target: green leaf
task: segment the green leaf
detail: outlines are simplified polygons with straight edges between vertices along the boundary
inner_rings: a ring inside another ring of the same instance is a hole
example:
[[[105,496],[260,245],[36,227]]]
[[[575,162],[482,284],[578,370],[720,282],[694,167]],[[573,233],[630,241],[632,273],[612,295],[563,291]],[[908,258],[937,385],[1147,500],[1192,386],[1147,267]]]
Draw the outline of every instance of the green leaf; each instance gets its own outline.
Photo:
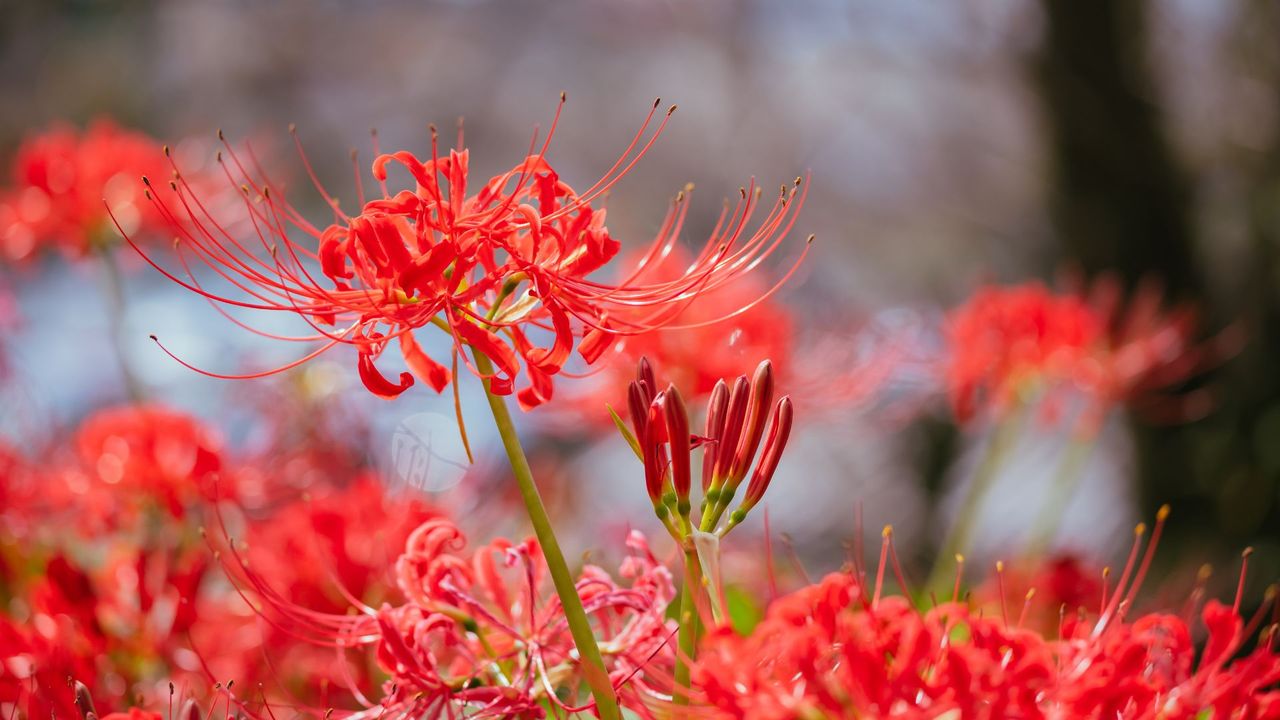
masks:
[[[606,404],[608,410],[616,427],[628,443],[638,459],[643,462],[643,454],[637,439],[625,422],[613,408]]]
[[[734,630],[741,635],[748,635],[763,618],[763,610],[751,594],[736,586],[725,586],[728,615]]]

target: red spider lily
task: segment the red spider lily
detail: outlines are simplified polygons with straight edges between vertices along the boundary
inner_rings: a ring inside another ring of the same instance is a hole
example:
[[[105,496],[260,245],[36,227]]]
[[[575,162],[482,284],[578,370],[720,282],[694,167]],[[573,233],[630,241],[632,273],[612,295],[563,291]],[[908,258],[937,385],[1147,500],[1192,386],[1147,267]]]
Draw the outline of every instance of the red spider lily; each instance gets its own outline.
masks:
[[[67,677],[85,677],[92,683],[97,676],[94,660],[97,655],[72,620],[63,616],[36,615],[28,622],[16,622],[8,617],[0,615],[0,667],[0,708],[7,717],[17,717],[19,712],[28,718],[78,718],[74,690],[68,686]]]
[[[955,416],[964,422],[984,408],[999,414],[1043,390],[1053,400],[1055,394],[1067,389],[1082,392],[1090,403],[1082,422],[1092,428],[1114,404],[1139,402],[1155,391],[1168,388],[1189,379],[1225,353],[1223,349],[1194,345],[1195,314],[1184,308],[1162,313],[1159,288],[1148,284],[1139,289],[1126,306],[1121,306],[1119,289],[1113,278],[1102,278],[1087,293],[1054,293],[1038,282],[1010,287],[984,287],[947,317],[949,351],[945,373]]]
[[[371,606],[402,600],[389,569],[412,530],[438,514],[438,510],[418,499],[391,500],[375,477],[365,474],[345,488],[312,487],[308,499],[296,501],[255,517],[247,533],[248,549],[243,553],[255,573],[269,578],[283,600],[314,611],[342,614],[356,601]],[[212,678],[273,678],[289,695],[279,700],[326,706],[354,702],[344,683],[334,683],[335,678],[349,679],[355,687],[367,687],[379,672],[373,663],[352,654],[335,654],[332,649],[299,642],[293,632],[276,624],[262,622],[237,600],[201,607],[201,624],[192,629],[192,643]]]
[[[234,496],[234,483],[221,480],[222,459],[219,442],[208,429],[188,416],[159,406],[126,406],[101,411],[84,422],[76,436],[76,447],[87,475],[67,482],[86,485],[81,488],[86,500],[99,499],[106,505],[97,514],[106,522],[117,522],[130,514],[129,506],[149,502],[178,518],[201,503]]]
[[[174,223],[181,272],[169,271],[146,256],[166,276],[222,306],[299,314],[315,333],[287,339],[319,345],[313,352],[282,367],[248,375],[216,377],[260,377],[295,366],[338,345],[356,346],[360,379],[374,395],[393,399],[419,380],[442,392],[455,373],[459,357],[499,395],[512,392],[522,366],[529,382],[517,395],[522,407],[529,409],[551,398],[553,376],[560,373],[575,348],[587,363],[594,362],[615,338],[680,325],[680,315],[696,298],[751,275],[790,231],[804,194],[799,185],[784,188],[754,232],[746,226],[761,203],[754,186],[743,189],[736,209],[726,210],[705,246],[682,272],[658,275],[670,257],[687,211],[686,192],[677,196],[653,243],[637,265],[612,284],[588,278],[613,260],[620,246],[604,226],[605,211],[592,207],[653,145],[672,112],[645,138],[659,107],[656,103],[630,145],[604,177],[580,194],[564,182],[545,159],[555,122],[542,146],[510,171],[492,178],[469,196],[469,152],[461,147],[441,157],[433,130],[429,161],[404,151],[377,156],[372,167],[383,197],[362,203],[360,214],[346,216],[327,193],[320,191],[333,207],[335,221],[321,230],[281,200],[280,192],[251,160],[244,163],[229,145],[219,159],[230,181],[244,190],[246,238],[239,237],[205,207],[180,174],[167,193],[150,192],[159,210]],[[414,332],[434,324],[452,343],[450,368],[430,357]],[[203,286],[189,270],[191,256],[249,297],[235,300]],[[394,340],[409,370],[391,381],[377,369],[377,360]],[[387,168],[394,163],[409,173],[416,184],[392,195],[387,188]],[[497,370],[479,373],[462,351],[467,346],[491,359]],[[543,333],[554,338],[547,348],[534,342]]]
[[[160,155],[161,145],[143,134],[120,129],[107,119],[99,119],[82,132],[66,126],[58,126],[27,139],[19,148],[12,164],[12,185],[0,192],[0,256],[15,260],[27,259],[43,249],[57,249],[70,257],[82,257],[111,237],[112,217],[121,229],[136,237],[148,237],[167,232],[167,221],[144,198],[136,179],[142,175],[165,176],[168,170]]]
[[[702,645],[693,676],[704,700],[728,717],[771,719],[816,717],[967,718],[1056,718],[1060,717],[1171,718],[1256,718],[1280,716],[1280,658],[1273,633],[1266,632],[1252,652],[1240,654],[1267,608],[1247,622],[1239,613],[1239,593],[1233,608],[1211,601],[1199,616],[1209,637],[1204,649],[1197,654],[1189,618],[1159,613],[1126,617],[1155,547],[1155,536],[1139,564],[1137,544],[1118,586],[1090,618],[1085,610],[1063,615],[1056,636],[1024,627],[1023,618],[1011,622],[1008,610],[988,617],[955,600],[919,611],[906,596],[881,596],[886,557],[896,557],[888,531],[874,585],[868,586],[863,572],[836,573],[772,604],[764,620],[745,638],[726,626],[712,630]]]
[[[988,287],[979,289],[965,304],[947,315],[947,334],[950,347],[947,360],[946,375],[953,409],[958,419],[967,420],[983,406],[1001,412],[1016,404],[1034,382],[1053,386],[1071,377],[1088,360],[1104,338],[1105,322],[1080,297],[1055,295],[1038,282],[1008,288]]]
[[[1159,394],[1189,380],[1217,365],[1239,351],[1242,338],[1236,328],[1230,327],[1204,343],[1197,343],[1194,338],[1199,324],[1196,309],[1188,304],[1162,309],[1162,287],[1152,280],[1141,283],[1125,304],[1121,304],[1121,289],[1115,277],[1103,276],[1086,289],[1077,290],[1107,324],[1108,351],[1090,373],[1088,368],[1081,373],[1081,381],[1095,400],[1095,416],[1114,403],[1125,403],[1156,422],[1183,422],[1198,419],[1213,405],[1208,392],[1201,390],[1176,396]]]
[[[223,461],[220,443],[209,429],[188,416],[159,406],[123,406],[100,411],[86,419],[68,444],[77,452],[65,456],[51,450],[39,462],[0,450],[0,498],[7,500],[0,510],[0,527],[28,541],[41,531],[63,524],[62,538],[103,538],[115,531],[137,531],[152,525],[179,522],[206,502],[237,496],[235,476],[222,477]]]
[[[26,717],[47,717],[49,713],[32,711],[46,704],[63,702],[62,686],[69,675],[93,684],[102,681],[115,688],[141,688],[159,672],[176,673],[185,650],[186,636],[203,619],[197,611],[197,600],[210,568],[209,557],[198,548],[139,547],[134,539],[98,538],[95,549],[106,552],[106,560],[83,566],[66,554],[54,553],[41,563],[45,549],[27,541],[22,573],[11,578],[5,586],[23,601],[14,611],[20,627],[30,629],[0,642],[0,651],[15,660],[0,670],[0,705],[10,700],[29,706]],[[158,535],[173,533],[176,528],[162,527],[153,531]],[[23,687],[31,696],[21,703]],[[0,624],[10,621],[0,613]],[[126,695],[117,689],[117,698]]]
[[[568,710],[564,697],[575,698],[580,680],[579,664],[559,603],[545,588],[546,569],[535,541],[496,541],[468,555],[457,554],[465,547],[465,536],[446,519],[428,520],[410,535],[396,564],[396,584],[408,601],[374,608],[360,603],[361,615],[323,613],[299,606],[280,596],[256,570],[241,564],[230,569],[261,599],[266,621],[313,645],[339,649],[371,647],[388,678],[379,701],[371,701],[363,688],[351,688],[367,709],[349,717],[377,717],[383,714],[448,716],[457,713],[487,717],[543,717],[546,703]],[[601,568],[586,566],[577,581],[577,589],[595,625],[613,682],[629,706],[642,712],[646,703],[662,699],[654,687],[664,682],[661,668],[672,660],[666,643],[673,632],[664,614],[674,594],[670,573],[653,557],[642,537],[634,533],[629,542],[632,554],[619,570],[631,583],[622,587]]]
[[[688,411],[674,384],[659,393],[652,365],[643,357],[638,366],[637,379],[629,385],[628,402],[633,431],[628,437],[644,465],[647,491],[657,514],[678,541],[694,529],[725,534],[744,519],[747,513],[759,503],[772,479],[790,434],[793,418],[793,403],[788,395],[773,403],[773,369],[768,359],[759,364],[751,381],[744,374],[736,379],[731,392],[723,379],[717,383],[712,393],[703,437],[691,435]],[[690,455],[695,446],[703,447],[701,484],[704,495],[701,519],[691,519],[692,462]],[[740,506],[731,513],[726,524],[717,531],[721,519],[754,464],[755,468]],[[670,521],[672,511],[676,512],[677,524]]]

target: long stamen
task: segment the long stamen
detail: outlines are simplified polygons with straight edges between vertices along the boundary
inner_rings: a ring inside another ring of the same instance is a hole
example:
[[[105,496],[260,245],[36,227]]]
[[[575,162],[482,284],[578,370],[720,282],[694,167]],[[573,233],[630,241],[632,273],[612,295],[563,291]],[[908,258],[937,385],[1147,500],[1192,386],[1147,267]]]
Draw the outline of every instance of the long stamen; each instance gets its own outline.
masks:
[[[1024,625],[1033,599],[1036,593],[1036,589],[1033,587],[1028,590],[1024,599],[1024,603],[1015,627],[1020,628]]]
[[[892,534],[892,529],[891,525],[886,525],[882,532],[882,543],[872,601],[872,608],[877,607],[881,596],[886,565],[887,563],[890,541]]]
[[[1166,504],[1160,507],[1156,515],[1156,522],[1141,564],[1128,593],[1125,598],[1128,603],[1133,602],[1151,564],[1164,527],[1170,513],[1170,506]]]
[[[1239,615],[1241,605],[1247,578],[1248,561],[1254,551],[1252,547],[1246,547],[1241,554],[1241,567],[1234,601],[1232,610],[1234,614]]]
[[[1009,616],[1006,597],[1004,571],[1004,561],[996,561],[996,570],[999,598],[1002,616],[1005,628],[1008,629],[1009,625]]]
[[[1093,632],[1095,638],[1101,635],[1122,603],[1125,596],[1128,581],[1133,570],[1137,555],[1142,545],[1142,540],[1146,531],[1146,523],[1139,523],[1135,526],[1134,535],[1134,540],[1123,571],[1116,587],[1112,601],[1100,617]]]

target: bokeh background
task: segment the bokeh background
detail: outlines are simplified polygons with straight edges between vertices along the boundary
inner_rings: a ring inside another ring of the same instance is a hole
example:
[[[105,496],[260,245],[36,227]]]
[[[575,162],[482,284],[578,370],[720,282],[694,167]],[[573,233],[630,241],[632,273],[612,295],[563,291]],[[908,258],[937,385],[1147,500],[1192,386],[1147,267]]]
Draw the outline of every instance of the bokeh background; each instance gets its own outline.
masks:
[[[689,181],[698,184],[687,236],[705,235],[726,198],[754,175],[766,187],[811,171],[811,190],[796,233],[819,236],[811,263],[781,297],[801,328],[830,333],[875,323],[924,327],[983,283],[1049,278],[1064,267],[1116,271],[1131,288],[1144,277],[1161,277],[1170,299],[1196,303],[1207,335],[1235,322],[1248,334],[1245,349],[1196,383],[1215,397],[1213,413],[1191,424],[1158,427],[1116,416],[1068,513],[1061,544],[1105,560],[1124,553],[1132,523],[1172,502],[1165,562],[1229,564],[1244,545],[1255,545],[1262,583],[1280,573],[1280,34],[1280,5],[1268,0],[903,1],[581,2],[123,2],[0,0],[0,159],[7,159],[25,136],[57,120],[81,124],[103,115],[166,140],[213,139],[216,128],[248,140],[299,178],[286,127],[295,122],[316,170],[337,195],[351,197],[349,149],[369,159],[369,130],[377,127],[383,147],[425,150],[428,122],[447,127],[463,115],[475,170],[483,177],[509,167],[526,150],[533,127],[548,123],[561,90],[570,98],[550,157],[568,180],[588,186],[625,144],[656,96],[680,105],[667,134],[610,199],[610,229],[635,248],[656,229],[671,195]],[[254,443],[253,388],[195,376],[164,356],[145,337],[157,332],[196,364],[225,368],[281,361],[294,349],[258,343],[137,262],[125,262],[125,311],[111,310],[94,267],[54,259],[0,273],[16,297],[21,322],[3,331],[14,374],[5,389],[3,431],[10,442],[32,444],[95,409],[127,399],[110,341],[118,321],[124,357],[155,397],[210,420],[234,443]],[[807,564],[837,565],[859,506],[872,535],[891,522],[912,568],[927,568],[981,433],[958,431],[942,413],[923,410],[894,423],[861,406],[804,424],[769,497],[775,528],[792,536]],[[641,473],[620,441],[566,441],[534,414],[521,418],[525,431],[572,484],[557,494],[562,520],[579,528],[574,550],[593,549],[596,517],[610,515],[646,528]],[[448,412],[447,402],[418,389],[392,405],[365,398],[345,357],[304,377],[304,384],[371,432],[359,435],[376,456],[412,413]],[[988,558],[1024,527],[1059,448],[1030,432],[984,514],[979,555]],[[293,202],[316,210],[315,195],[299,191]],[[474,421],[482,451],[496,450]]]

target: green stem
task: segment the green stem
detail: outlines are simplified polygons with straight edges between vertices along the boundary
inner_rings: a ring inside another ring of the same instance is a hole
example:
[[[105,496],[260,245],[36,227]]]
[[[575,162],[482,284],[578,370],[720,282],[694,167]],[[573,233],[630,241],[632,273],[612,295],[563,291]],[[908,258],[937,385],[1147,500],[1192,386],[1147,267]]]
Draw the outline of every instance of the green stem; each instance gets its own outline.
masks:
[[[101,266],[103,270],[104,292],[107,302],[109,340],[117,361],[128,398],[135,403],[142,402],[145,398],[143,387],[132,371],[123,347],[123,322],[127,308],[122,274],[111,247],[105,244],[99,244],[98,251]]]
[[[519,440],[504,398],[491,392],[489,380],[483,381],[488,401],[536,536],[540,544],[582,663],[586,681],[592,692],[601,720],[620,720],[621,716],[615,692],[604,665],[603,659],[587,616],[532,475],[528,461]],[[492,374],[493,364],[481,351],[474,351],[476,368],[483,374]]]
[[[1085,462],[1091,453],[1096,435],[1084,438],[1073,436],[1066,448],[1062,459],[1053,478],[1049,496],[1042,506],[1036,522],[1032,527],[1033,536],[1028,546],[1029,556],[1033,558],[1041,556],[1049,547],[1056,535],[1061,522],[1065,506],[1078,485]]]
[[[949,532],[940,549],[925,587],[926,593],[931,591],[939,593],[939,597],[954,585],[953,570],[954,556],[970,544],[982,504],[994,481],[1021,424],[1021,412],[1014,412],[998,425],[962,502],[961,509],[955,524]]]
[[[673,694],[675,705],[686,705],[690,703],[689,690],[691,683],[691,669],[688,662],[694,659],[696,655],[698,620],[696,605],[697,590],[701,587],[700,576],[701,572],[696,551],[691,549],[685,551],[685,578],[680,600],[678,620],[679,625],[678,638],[678,650],[674,674],[676,688]]]

